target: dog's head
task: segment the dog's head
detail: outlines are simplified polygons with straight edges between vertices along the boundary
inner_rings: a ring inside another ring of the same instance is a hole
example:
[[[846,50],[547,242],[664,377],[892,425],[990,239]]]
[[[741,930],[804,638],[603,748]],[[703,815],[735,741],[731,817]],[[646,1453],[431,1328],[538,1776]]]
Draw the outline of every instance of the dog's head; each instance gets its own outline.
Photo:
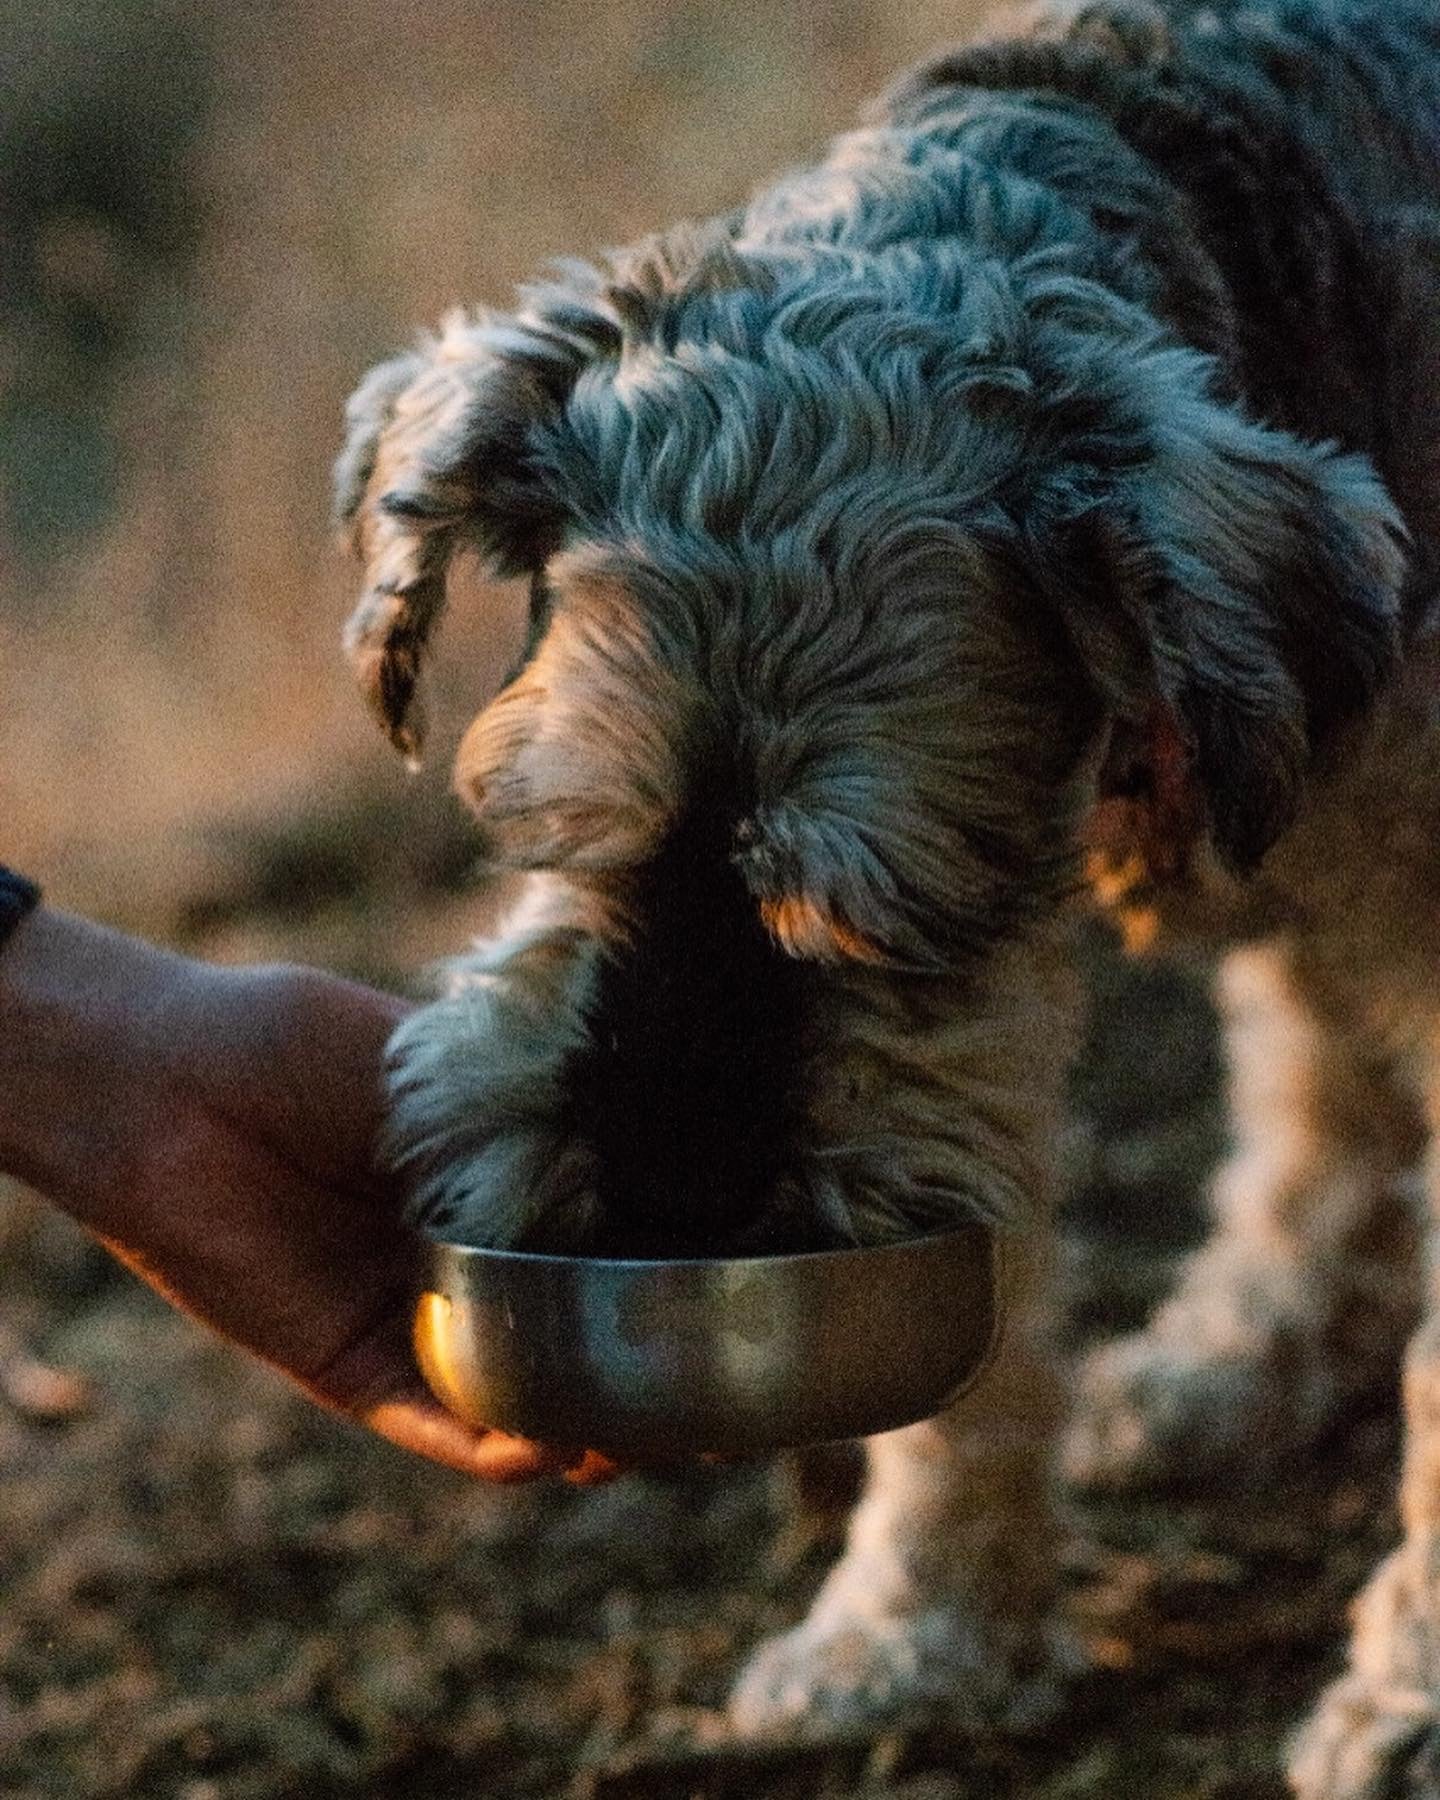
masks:
[[[414,686],[452,551],[466,545],[533,582],[530,642],[521,670],[466,734],[456,772],[496,866],[535,872],[551,924],[537,934],[574,1080],[563,1084],[571,1191],[602,1178],[635,1194],[700,1183],[714,1197],[749,1194],[752,1215],[824,1218],[834,1232],[912,1229],[964,1204],[1003,1210],[1026,1180],[1017,1094],[1047,1058],[1037,935],[1074,878],[1085,822],[1111,789],[1178,839],[1205,832],[1232,865],[1252,867],[1293,815],[1307,771],[1372,695],[1393,654],[1400,557],[1394,512],[1364,463],[1251,423],[1210,395],[1208,367],[1096,286],[1037,267],[1022,278],[954,245],[877,259],[814,243],[801,254],[671,239],[603,276],[576,270],[509,319],[455,319],[416,356],[381,368],[357,394],[339,485],[371,577],[350,637],[363,680],[397,744],[415,749]],[[585,973],[558,979],[562,939]]]

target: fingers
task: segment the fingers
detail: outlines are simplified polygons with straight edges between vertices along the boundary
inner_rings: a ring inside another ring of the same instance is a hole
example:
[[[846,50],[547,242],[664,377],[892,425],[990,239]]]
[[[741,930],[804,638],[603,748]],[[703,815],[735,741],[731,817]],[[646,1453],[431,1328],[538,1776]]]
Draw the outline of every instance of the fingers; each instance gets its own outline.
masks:
[[[509,1485],[567,1472],[575,1454],[494,1431],[477,1433],[453,1418],[435,1402],[416,1398],[383,1402],[359,1415],[362,1423],[388,1441],[409,1452],[489,1483]]]
[[[571,1485],[587,1487],[604,1485],[626,1472],[623,1466],[599,1451],[578,1451],[545,1445],[497,1431],[475,1433],[428,1400],[391,1401],[371,1409],[360,1422],[396,1446],[492,1484],[511,1485],[558,1474]]]
[[[601,1485],[624,1471],[620,1465],[598,1451],[542,1444],[496,1430],[477,1430],[454,1417],[429,1393],[410,1359],[408,1321],[403,1311],[386,1310],[380,1321],[302,1385],[323,1404],[350,1416],[398,1447],[488,1483],[511,1484],[558,1475],[579,1486]]]

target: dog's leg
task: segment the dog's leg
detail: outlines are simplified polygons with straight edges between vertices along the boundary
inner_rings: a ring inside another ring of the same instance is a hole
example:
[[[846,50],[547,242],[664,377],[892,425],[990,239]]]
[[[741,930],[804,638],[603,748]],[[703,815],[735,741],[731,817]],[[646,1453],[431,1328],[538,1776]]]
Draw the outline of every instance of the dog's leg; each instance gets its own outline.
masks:
[[[850,1526],[846,1550],[801,1625],[762,1646],[739,1681],[730,1707],[737,1727],[747,1733],[845,1730],[900,1716],[935,1713],[967,1723],[1022,1725],[1043,1718],[1058,1703],[1061,1674],[1073,1658],[1058,1627],[1046,1620],[1054,1597],[1055,1524],[1049,1507],[1052,1434],[1062,1410],[1059,1377],[1036,1318],[1042,1247],[1038,1233],[1023,1253],[1030,1267],[1012,1272],[1011,1320],[995,1359],[970,1394],[937,1419],[869,1440],[867,1486]]]
[[[1235,1150],[1213,1185],[1217,1226],[1210,1240],[1187,1260],[1176,1291],[1144,1331],[1102,1347],[1082,1369],[1078,1410],[1064,1445],[1064,1472],[1082,1485],[1112,1486],[1263,1475],[1313,1440],[1347,1398],[1370,1387],[1394,1365],[1414,1313],[1413,1212],[1403,1193],[1403,1175],[1419,1156],[1423,1136],[1413,1111],[1349,1033],[1308,1004],[1290,956],[1280,944],[1234,951],[1223,966],[1219,989],[1230,1075]]]
[[[1440,1792],[1440,1507],[1435,1503],[1440,1487],[1440,1320],[1431,1320],[1414,1343],[1406,1374],[1407,1414],[1413,1446],[1425,1442],[1421,1454],[1430,1491],[1427,1506],[1405,1506],[1406,1533],[1402,1545],[1384,1561],[1354,1604],[1350,1668],[1325,1693],[1291,1747],[1288,1772],[1299,1800],[1422,1800]],[[1418,1475],[1410,1456],[1407,1489]]]
[[[1300,1800],[1391,1800],[1440,1794],[1440,1147],[1432,1138],[1427,1183],[1430,1208],[1426,1285],[1426,1317],[1406,1352],[1403,1389],[1406,1441],[1400,1500],[1403,1542],[1381,1565],[1355,1603],[1349,1670],[1326,1691],[1292,1747],[1289,1774]],[[1440,1091],[1432,1091],[1435,1113],[1440,1116]]]

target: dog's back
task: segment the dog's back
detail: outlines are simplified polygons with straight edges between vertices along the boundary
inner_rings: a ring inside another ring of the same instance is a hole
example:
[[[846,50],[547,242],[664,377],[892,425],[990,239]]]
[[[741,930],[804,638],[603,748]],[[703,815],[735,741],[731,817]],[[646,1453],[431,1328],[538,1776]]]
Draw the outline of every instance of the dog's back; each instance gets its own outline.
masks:
[[[1040,9],[1024,37],[1002,36],[937,57],[902,80],[883,103],[887,120],[927,125],[987,94],[997,107],[1093,117],[1171,186],[1182,216],[1167,258],[1206,258],[1224,285],[1227,319],[1174,318],[1182,336],[1218,351],[1249,410],[1305,436],[1334,440],[1373,455],[1413,529],[1427,525],[1434,503],[1414,486],[1415,453],[1407,433],[1434,382],[1427,360],[1440,242],[1440,12],[1416,0],[1273,0],[1260,4],[1084,0]]]
[[[1028,8],[1023,30],[1014,31],[1015,15],[1004,16],[993,34],[924,62],[900,80],[881,104],[888,117],[899,118],[943,89],[974,88],[1065,95],[1095,107],[1184,186],[1200,190],[1223,165],[1248,168],[1255,191],[1271,191],[1286,169],[1263,163],[1263,151],[1279,147],[1277,128],[1305,145],[1325,186],[1351,187],[1357,197],[1433,199],[1440,166],[1440,15],[1423,0],[1069,0]]]

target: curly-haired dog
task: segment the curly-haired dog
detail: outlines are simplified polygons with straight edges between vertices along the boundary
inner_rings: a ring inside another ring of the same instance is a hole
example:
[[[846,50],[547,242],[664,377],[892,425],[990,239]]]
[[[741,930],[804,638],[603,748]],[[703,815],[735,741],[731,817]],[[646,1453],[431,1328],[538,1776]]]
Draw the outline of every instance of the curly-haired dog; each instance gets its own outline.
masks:
[[[490,1243],[758,1248],[876,1240],[980,1213],[1008,1230],[1017,1285],[1010,1330],[987,1382],[950,1415],[878,1440],[847,1550],[805,1624],[763,1650],[740,1685],[735,1716],[750,1729],[938,1701],[1002,1719],[1045,1704],[1062,1642],[1049,1621],[1048,1433],[1060,1420],[1060,1388],[1038,1324],[1055,1128],[1074,1031],[1065,921],[1082,873],[1133,934],[1188,933],[1228,947],[1220,985],[1233,1059],[1236,1151],[1217,1183],[1218,1230],[1149,1329],[1094,1361],[1067,1451],[1074,1474],[1108,1482],[1249,1471],[1306,1443],[1351,1387],[1374,1378],[1419,1307],[1406,1373],[1405,1539],[1361,1600],[1353,1663],[1297,1743],[1293,1778],[1307,1800],[1435,1789],[1440,1727],[1440,1291],[1411,1255],[1440,1201],[1440,1172],[1406,1185],[1440,1113],[1440,669],[1430,625],[1439,524],[1440,15],[1413,0],[1263,0],[1246,7],[1101,0],[1045,10],[915,72],[827,156],[720,221],[681,229],[526,291],[514,316],[462,315],[360,387],[337,476],[369,582],[349,635],[361,677],[398,746],[419,745],[414,688],[452,554],[464,545],[533,582],[532,634],[520,671],[464,738],[456,775],[498,867],[529,872],[519,905],[394,1042],[394,1135],[427,1225]]]

